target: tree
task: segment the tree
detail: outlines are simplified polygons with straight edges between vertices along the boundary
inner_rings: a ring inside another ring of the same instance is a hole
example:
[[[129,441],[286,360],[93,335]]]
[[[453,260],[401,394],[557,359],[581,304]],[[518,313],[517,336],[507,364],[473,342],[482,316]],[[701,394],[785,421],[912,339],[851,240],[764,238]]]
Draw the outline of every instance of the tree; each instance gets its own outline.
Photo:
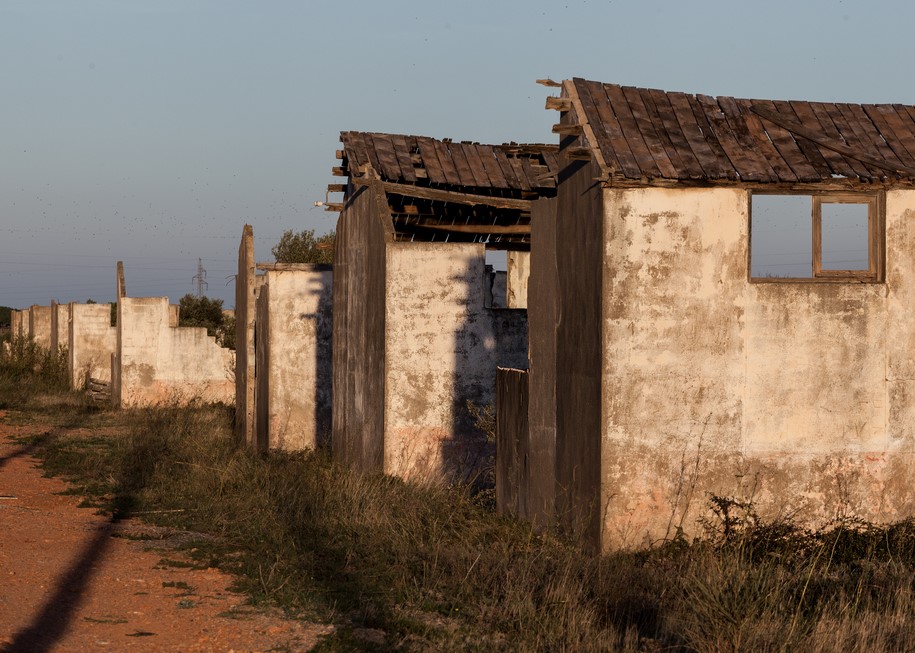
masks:
[[[231,324],[223,311],[223,299],[211,299],[204,296],[199,297],[191,294],[187,294],[179,300],[179,326],[192,327],[206,327],[208,335],[216,337],[220,345],[226,347],[234,349],[234,320]],[[228,337],[231,331],[231,338]]]
[[[290,230],[286,230],[279,241],[272,249],[272,253],[277,263],[295,263],[328,264],[333,262],[335,239],[335,230],[315,238],[314,230],[304,230],[298,234]]]

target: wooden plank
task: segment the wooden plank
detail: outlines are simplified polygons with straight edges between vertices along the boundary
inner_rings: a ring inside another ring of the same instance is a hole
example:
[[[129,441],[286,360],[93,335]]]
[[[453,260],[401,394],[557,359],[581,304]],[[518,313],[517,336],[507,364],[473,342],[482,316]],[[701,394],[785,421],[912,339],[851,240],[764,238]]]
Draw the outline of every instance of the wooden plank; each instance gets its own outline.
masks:
[[[462,143],[460,146],[465,157],[469,165],[477,186],[481,188],[491,188],[493,185],[474,144],[466,144]]]
[[[915,165],[915,127],[907,117],[904,121],[892,104],[881,104],[877,105],[862,105],[864,109],[875,123],[887,140],[889,146],[893,148],[901,162],[908,166]]]
[[[826,103],[808,102],[807,104],[816,116],[823,130],[824,135],[836,143],[847,144],[844,137],[835,124],[825,104]],[[854,176],[864,180],[868,180],[872,178],[873,174],[868,167],[855,158],[842,155],[846,163],[854,172]]]
[[[472,206],[483,205],[503,209],[509,209],[529,212],[531,207],[531,200],[517,199],[474,194],[389,182],[380,182],[381,188],[387,193],[416,198],[462,204]],[[352,178],[352,184],[364,186],[370,185],[371,181],[360,178]]]
[[[378,175],[383,175],[383,167],[380,160],[377,155],[374,148],[374,144],[368,139],[364,133],[353,132],[351,133],[354,145],[364,153],[364,157],[368,163]]]
[[[829,116],[836,128],[842,140],[854,151],[860,153],[866,153],[868,147],[866,137],[858,131],[854,125],[849,123],[845,115],[838,107],[837,103],[822,103],[823,108]],[[886,171],[862,161],[860,157],[853,157],[858,161],[865,166],[868,172],[868,178],[881,179],[886,176]]]
[[[602,84],[594,82],[583,82],[576,85],[586,118],[594,131],[597,142],[592,145],[600,148],[608,165],[621,171],[626,178],[639,179],[642,175],[642,170],[623,133],[622,129],[611,108]],[[599,103],[595,96],[601,98]]]
[[[475,148],[477,155],[486,171],[491,184],[494,188],[507,189],[510,187],[499,164],[494,157],[494,148],[486,146],[476,145],[471,147]]]
[[[469,169],[463,173],[458,169],[456,159],[450,149],[448,144],[441,141],[434,141],[434,145],[444,172],[450,184],[458,186],[473,186],[472,175],[469,174]]]
[[[544,162],[549,169],[552,175],[557,175],[561,169],[558,157],[558,150],[548,150],[544,149],[541,153]]]
[[[604,98],[599,95],[595,100],[599,108],[605,98],[609,103],[610,110],[614,113],[632,153],[636,160],[643,175],[650,177],[665,177],[658,164],[651,150],[647,145],[620,86],[613,84],[603,84]]]
[[[795,138],[795,142],[798,147],[806,157],[808,163],[818,172],[818,176],[822,179],[831,178],[832,173],[832,169],[821,153],[819,148],[813,141],[803,138]],[[798,124],[804,124],[794,110],[790,102],[786,101],[773,101],[776,111]]]
[[[735,99],[727,96],[718,96],[717,102],[737,142],[747,156],[756,161],[760,174],[760,181],[775,182],[781,178],[770,163],[769,159],[774,158],[781,162],[781,157],[769,140],[759,120],[754,114],[750,114],[757,122],[758,130],[754,134],[747,122],[747,117]],[[790,173],[790,169],[786,164],[785,167]]]
[[[691,179],[702,179],[707,175],[692,150],[677,119],[666,93],[660,90],[652,89],[642,89],[642,95],[646,105],[653,114],[653,120],[669,141],[679,157],[680,164],[685,172],[687,177]]]
[[[473,187],[477,186],[477,182],[470,165],[464,153],[462,145],[457,143],[444,143],[444,145],[450,153],[455,166],[461,178],[462,185],[469,187]]]
[[[835,129],[830,120],[828,128],[824,126],[817,115],[808,102],[792,101],[790,104],[800,123],[813,129],[821,131],[825,136],[829,136],[829,129]],[[844,177],[854,178],[860,175],[853,169],[846,158],[834,150],[815,144],[834,175],[840,175]]]
[[[499,165],[511,189],[521,190],[521,183],[506,153],[500,149],[496,148],[493,153],[495,159]]]
[[[843,104],[841,105],[849,116],[856,121],[859,131],[864,134],[868,140],[870,145],[868,149],[874,154],[875,158],[884,160],[901,166],[905,165],[902,161],[887,143],[873,122],[864,110],[860,104]]]
[[[443,224],[420,223],[413,225],[420,228],[457,233],[479,234],[522,235],[530,235],[531,231],[530,225],[526,224],[504,225],[488,224]]]
[[[646,145],[651,153],[653,160],[664,178],[677,179],[681,177],[681,168],[678,157],[675,157],[676,164],[667,151],[662,138],[658,133],[652,120],[650,113],[644,103],[638,88],[632,87],[621,87],[622,94],[628,106],[629,110]]]
[[[405,181],[412,183],[417,181],[413,160],[411,155],[413,146],[404,135],[392,135],[391,140]],[[415,144],[415,139],[411,139]]]
[[[395,148],[389,137],[386,134],[374,133],[372,134],[366,134],[366,143],[373,146],[377,157],[382,167],[381,174],[386,178],[392,181],[400,181],[405,177],[395,152]]]
[[[671,109],[692,152],[701,166],[707,178],[717,179],[726,177],[724,166],[722,166],[716,153],[709,145],[694,115],[687,95],[683,93],[672,92],[666,93]]]
[[[572,107],[572,103],[570,99],[565,97],[557,97],[551,96],[546,99],[545,109],[550,110],[555,110],[563,112],[569,111]]]
[[[358,132],[342,132],[341,139],[344,145],[344,152],[354,170],[357,170],[363,166],[370,163],[368,158],[364,141]]]
[[[799,181],[812,181],[822,179],[822,175],[809,163],[806,156],[800,149],[791,133],[781,126],[781,119],[777,123],[767,118],[780,115],[773,102],[766,100],[754,101],[753,107],[756,114],[766,119],[766,131],[783,158],[797,176]],[[756,111],[757,107],[762,108],[764,113]]]
[[[426,137],[417,137],[417,142],[423,161],[423,166],[426,171],[428,178],[432,183],[441,184],[446,184],[451,183],[445,174],[436,149],[434,140]]]
[[[685,140],[679,132],[679,126],[674,118],[672,122],[665,122],[649,89],[637,89],[641,97],[642,103],[653,126],[665,149],[672,164],[678,171],[678,178],[700,179],[703,175],[701,167],[695,158]],[[675,142],[675,138],[680,139],[680,144]],[[673,127],[674,135],[670,131],[670,127]]]
[[[705,140],[716,159],[721,173],[720,177],[735,180],[739,178],[736,170],[718,140],[711,125],[709,123],[704,110],[696,97],[692,95],[686,95],[686,100],[697,124],[701,131]]]
[[[519,183],[521,189],[527,191],[532,189],[527,176],[520,161],[515,157],[509,157],[508,161],[512,168]]]
[[[766,166],[760,164],[758,160],[752,157],[749,150],[740,144],[737,140],[726,117],[715,98],[705,95],[696,95],[696,102],[701,109],[717,141],[740,178],[745,181],[755,182],[766,180],[770,177],[766,174]]]
[[[837,142],[833,142],[816,132],[798,124],[792,124],[785,117],[773,112],[769,112],[767,107],[754,106],[754,111],[762,115],[769,121],[775,123],[780,123],[783,128],[815,141],[825,147],[830,147],[847,156],[855,158],[869,166],[875,167],[884,170],[915,175],[915,167],[907,167],[891,161],[881,160]]]

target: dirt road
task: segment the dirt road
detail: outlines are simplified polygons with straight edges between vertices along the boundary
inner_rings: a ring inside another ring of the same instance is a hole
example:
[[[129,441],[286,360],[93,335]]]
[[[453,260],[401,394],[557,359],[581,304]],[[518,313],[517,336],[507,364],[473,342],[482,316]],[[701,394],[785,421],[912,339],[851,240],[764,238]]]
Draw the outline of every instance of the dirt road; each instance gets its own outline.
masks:
[[[150,528],[130,520],[116,523],[88,508],[78,508],[80,498],[60,494],[68,485],[57,479],[44,478],[28,448],[13,441],[12,437],[40,432],[43,427],[6,425],[0,410],[0,649],[3,653],[85,651],[197,652],[308,651],[332,628],[287,620],[246,607],[244,597],[228,590],[232,578],[215,569],[181,566],[188,559],[140,537],[152,534]]]

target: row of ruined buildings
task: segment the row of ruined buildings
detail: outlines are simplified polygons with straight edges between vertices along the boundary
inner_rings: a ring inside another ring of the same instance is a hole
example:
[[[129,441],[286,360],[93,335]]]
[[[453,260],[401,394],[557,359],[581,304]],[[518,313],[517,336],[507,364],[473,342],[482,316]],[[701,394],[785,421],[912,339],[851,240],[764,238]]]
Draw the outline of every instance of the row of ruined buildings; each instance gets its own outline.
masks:
[[[558,524],[599,549],[639,546],[699,529],[711,496],[753,508],[762,518],[789,517],[814,526],[847,517],[885,522],[915,516],[915,494],[908,479],[915,470],[915,330],[906,299],[915,289],[905,276],[915,268],[915,107],[740,99],[667,92],[574,79],[557,84],[546,108],[557,111],[556,144],[489,145],[393,134],[343,132],[330,192],[341,193],[333,268],[255,263],[251,227],[245,227],[239,252],[236,308],[235,402],[239,437],[255,447],[309,448],[326,441],[338,459],[359,470],[387,473],[421,481],[467,479],[484,465],[490,446],[467,407],[496,403],[496,490],[500,509],[544,525]],[[121,326],[114,377],[128,377]],[[506,251],[506,272],[487,267],[487,252]],[[791,258],[784,271],[760,263],[771,256]]]

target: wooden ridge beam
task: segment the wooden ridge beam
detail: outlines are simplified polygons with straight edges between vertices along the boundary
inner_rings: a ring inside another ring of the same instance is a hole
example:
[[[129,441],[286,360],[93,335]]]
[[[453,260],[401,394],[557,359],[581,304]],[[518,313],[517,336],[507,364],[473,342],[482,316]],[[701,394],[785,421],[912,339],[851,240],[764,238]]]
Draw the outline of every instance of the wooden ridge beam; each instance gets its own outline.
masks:
[[[446,231],[454,233],[505,235],[520,235],[525,236],[530,235],[531,231],[530,225],[488,225],[463,224],[428,224],[421,223],[409,225],[412,228],[430,229],[440,231]]]
[[[409,197],[462,204],[473,206],[481,205],[490,206],[495,208],[517,210],[527,212],[531,211],[531,200],[496,197],[457,192],[390,182],[380,182],[384,192]],[[351,178],[351,182],[356,185],[368,186],[370,181],[363,178]]]

